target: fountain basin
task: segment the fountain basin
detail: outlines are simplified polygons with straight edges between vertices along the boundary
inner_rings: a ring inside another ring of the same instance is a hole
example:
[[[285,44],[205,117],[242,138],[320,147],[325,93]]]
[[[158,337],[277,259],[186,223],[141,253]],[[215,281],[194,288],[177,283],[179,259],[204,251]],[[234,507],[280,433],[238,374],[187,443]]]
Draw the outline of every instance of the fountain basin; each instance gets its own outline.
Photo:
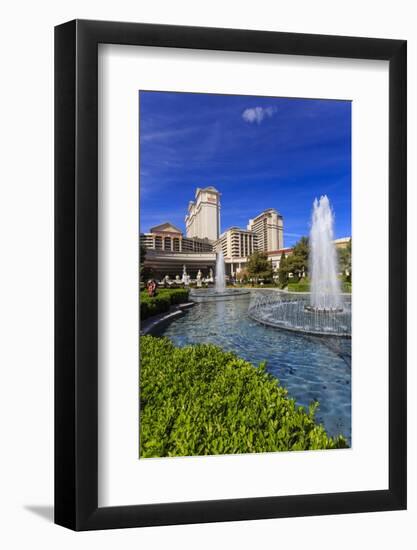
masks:
[[[178,347],[204,343],[219,346],[225,351],[231,351],[256,366],[266,360],[266,369],[272,375],[278,378],[283,387],[287,388],[290,396],[295,398],[297,405],[302,405],[307,408],[312,401],[320,401],[320,407],[316,416],[317,420],[324,425],[329,435],[335,436],[342,433],[350,440],[351,430],[351,369],[350,365],[351,343],[348,338],[339,338],[306,336],[302,333],[271,328],[250,318],[247,314],[250,296],[255,293],[278,292],[265,290],[251,290],[249,294],[233,300],[197,303],[184,314],[173,318],[172,322],[156,326],[150,334],[169,337]]]
[[[305,310],[311,313],[316,313],[321,314],[319,313],[324,313],[324,314],[328,312],[331,313],[341,313],[344,311],[342,307],[326,308],[315,307],[310,305],[306,305],[308,306],[304,306]]]
[[[275,291],[271,293],[253,293],[247,314],[254,320],[262,324],[289,331],[321,336],[333,336],[351,338],[351,294],[339,294],[338,299],[341,307],[321,309],[310,305],[310,294],[304,294]]]
[[[247,296],[250,292],[250,290],[244,289],[226,289],[219,291],[214,288],[210,288],[208,289],[191,289],[189,296],[189,300],[196,302],[209,302],[231,300]]]

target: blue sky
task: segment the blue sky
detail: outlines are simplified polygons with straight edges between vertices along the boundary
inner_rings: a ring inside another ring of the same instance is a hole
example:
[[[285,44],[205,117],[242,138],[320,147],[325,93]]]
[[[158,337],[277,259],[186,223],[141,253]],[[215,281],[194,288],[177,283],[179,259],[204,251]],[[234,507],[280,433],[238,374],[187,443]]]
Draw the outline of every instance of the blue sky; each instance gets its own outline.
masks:
[[[184,220],[189,200],[193,200],[196,187],[215,186],[221,193],[221,231],[235,225],[246,229],[247,221],[267,208],[275,208],[284,216],[284,246],[291,246],[303,235],[308,235],[312,206],[315,197],[327,194],[335,211],[335,237],[351,236],[351,103],[347,101],[321,100],[141,91],[139,95],[140,123],[140,230],[146,232],[153,226],[169,221],[185,231]]]

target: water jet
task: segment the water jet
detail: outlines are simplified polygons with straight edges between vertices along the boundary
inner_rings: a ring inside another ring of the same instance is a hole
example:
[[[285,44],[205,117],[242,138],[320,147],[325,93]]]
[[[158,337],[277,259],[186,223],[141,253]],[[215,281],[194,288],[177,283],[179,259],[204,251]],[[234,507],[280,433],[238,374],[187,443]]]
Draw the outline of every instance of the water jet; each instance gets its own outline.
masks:
[[[249,290],[241,289],[226,288],[225,264],[223,252],[221,251],[217,253],[216,261],[215,282],[214,288],[204,289],[192,289],[190,292],[190,299],[195,302],[212,301],[221,301],[234,299],[249,294]]]
[[[309,241],[310,253],[309,261],[310,293],[304,293],[278,291],[253,293],[248,312],[252,318],[263,324],[287,330],[325,336],[334,336],[351,337],[351,295],[341,293],[333,231],[334,217],[327,195],[313,202],[312,222]]]

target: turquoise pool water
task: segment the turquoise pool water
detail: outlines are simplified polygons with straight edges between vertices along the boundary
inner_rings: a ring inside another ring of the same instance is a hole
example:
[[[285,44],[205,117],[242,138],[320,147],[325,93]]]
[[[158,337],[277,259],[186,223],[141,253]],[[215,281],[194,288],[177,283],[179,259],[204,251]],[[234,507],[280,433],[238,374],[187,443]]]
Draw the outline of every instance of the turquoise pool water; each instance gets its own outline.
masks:
[[[267,361],[267,370],[277,378],[299,405],[307,406],[316,399],[320,404],[316,414],[317,420],[324,425],[328,433],[333,436],[343,434],[351,444],[351,340],[346,338],[308,336],[262,325],[248,317],[247,312],[250,298],[229,301],[197,303],[182,316],[166,326],[159,326],[153,334],[167,336],[178,346],[200,343],[212,343],[232,352],[256,365],[263,361]]]

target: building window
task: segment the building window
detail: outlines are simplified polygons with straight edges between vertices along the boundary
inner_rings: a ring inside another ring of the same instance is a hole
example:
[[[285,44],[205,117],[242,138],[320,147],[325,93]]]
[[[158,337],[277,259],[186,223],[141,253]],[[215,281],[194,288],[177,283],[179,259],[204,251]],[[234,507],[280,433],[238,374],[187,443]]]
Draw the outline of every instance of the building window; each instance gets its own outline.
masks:
[[[164,249],[170,251],[172,250],[171,245],[171,238],[169,237],[165,237],[164,240]]]

